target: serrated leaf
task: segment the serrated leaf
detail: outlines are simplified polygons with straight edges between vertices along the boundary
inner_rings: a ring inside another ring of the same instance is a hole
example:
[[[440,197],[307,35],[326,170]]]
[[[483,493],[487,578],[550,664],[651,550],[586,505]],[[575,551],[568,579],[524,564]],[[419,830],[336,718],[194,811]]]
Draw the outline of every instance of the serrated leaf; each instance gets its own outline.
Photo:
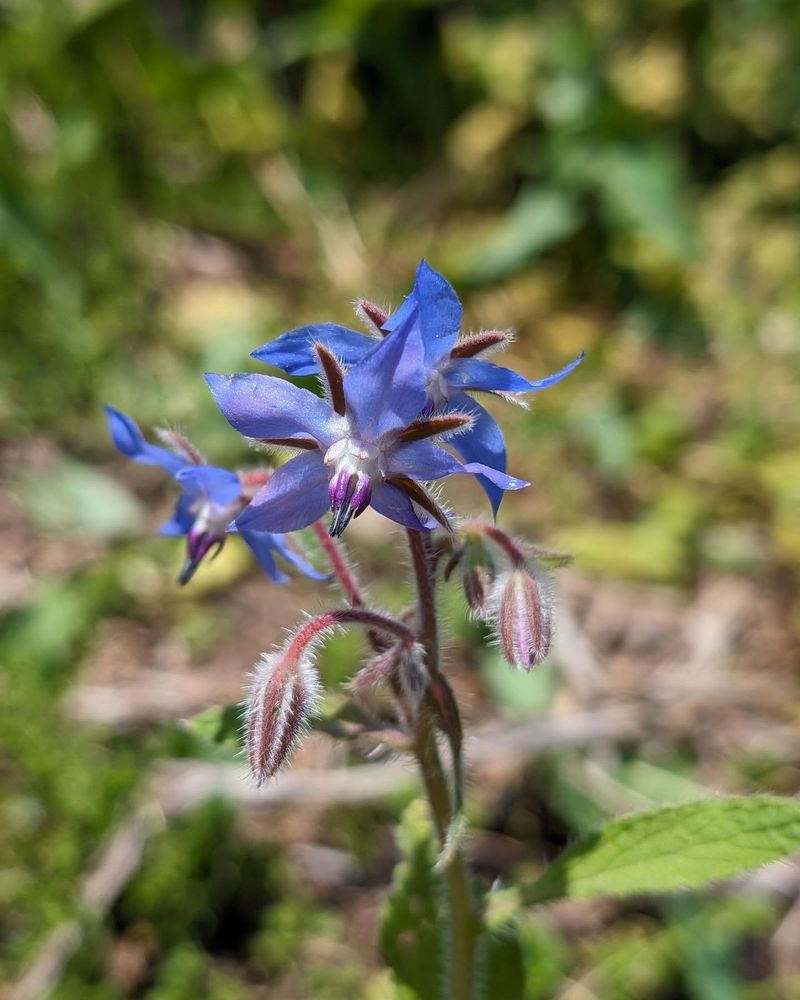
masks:
[[[584,899],[598,895],[672,891],[698,887],[776,860],[800,849],[800,804],[790,799],[766,796],[752,796],[699,801],[638,813],[611,821],[599,831],[574,843],[538,881],[524,890],[525,903],[534,904],[558,898]]]
[[[434,1000],[441,995],[445,979],[442,964],[444,935],[440,922],[441,879],[436,868],[437,848],[424,803],[419,800],[411,803],[403,815],[398,833],[398,841],[402,857],[396,868],[388,901],[382,916],[380,932],[380,948],[399,983],[411,988],[422,1000]]]

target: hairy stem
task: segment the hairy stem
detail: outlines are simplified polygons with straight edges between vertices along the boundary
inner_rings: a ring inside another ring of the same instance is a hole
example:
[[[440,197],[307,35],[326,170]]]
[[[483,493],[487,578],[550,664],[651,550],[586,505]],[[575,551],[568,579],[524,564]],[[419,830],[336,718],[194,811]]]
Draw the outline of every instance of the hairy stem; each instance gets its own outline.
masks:
[[[446,852],[445,877],[448,901],[450,934],[449,977],[450,1000],[470,1000],[473,995],[476,947],[481,922],[472,893],[468,869],[461,847],[457,844]],[[428,704],[424,702],[420,707],[415,736],[415,749],[438,838],[443,848],[447,847],[447,836],[456,811],[437,744],[435,719]],[[407,530],[417,590],[417,615],[419,639],[425,651],[428,668],[432,676],[439,674],[440,660],[435,582],[427,536],[420,531]],[[460,780],[460,763],[456,763],[456,780]],[[454,801],[461,801],[458,792]]]
[[[331,537],[323,523],[319,520],[314,522],[313,529],[331,565],[333,571],[349,603],[354,607],[358,607],[364,604],[358,583],[345,555],[339,543]]]

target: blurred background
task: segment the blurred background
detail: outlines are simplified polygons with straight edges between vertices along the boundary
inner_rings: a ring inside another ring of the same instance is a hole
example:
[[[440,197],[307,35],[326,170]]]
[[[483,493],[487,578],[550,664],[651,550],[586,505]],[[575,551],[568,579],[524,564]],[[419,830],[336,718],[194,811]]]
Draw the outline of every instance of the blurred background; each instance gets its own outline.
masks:
[[[249,665],[302,615],[334,600],[323,585],[271,586],[235,540],[182,591],[175,585],[183,543],[151,536],[175,498],[164,474],[125,462],[108,441],[101,404],[111,402],[142,424],[181,427],[216,465],[255,461],[218,413],[200,378],[203,370],[257,370],[248,353],[285,329],[319,319],[351,324],[355,296],[398,305],[422,256],[451,279],[464,301],[466,329],[514,328],[518,339],[505,361],[535,379],[558,369],[584,347],[588,359],[566,382],[535,397],[530,412],[500,404],[513,470],[535,484],[505,501],[500,523],[539,543],[573,552],[574,566],[558,571],[558,647],[532,677],[509,672],[450,584],[443,597],[453,646],[450,669],[472,733],[471,859],[483,883],[538,870],[575,836],[613,813],[725,791],[795,794],[800,786],[798,661],[800,532],[800,7],[791,0],[574,0],[568,3],[339,0],[261,4],[239,0],[1,0],[0,14],[0,300],[2,307],[0,566],[0,982],[19,984],[12,996],[96,999],[402,998],[380,965],[376,926],[396,855],[392,827],[415,792],[413,771],[377,761],[359,797],[339,769],[363,759],[317,734],[270,793],[250,790],[210,708],[238,701]],[[523,921],[519,965],[530,1000],[605,998],[800,998],[800,877],[783,864],[701,896],[553,905]],[[347,532],[363,577],[380,603],[399,609],[407,596],[397,579],[402,537],[367,515]],[[333,641],[321,664],[331,690],[352,674],[360,644],[346,636]],[[472,483],[456,483],[448,495],[462,510],[488,513]],[[326,797],[307,794],[303,776],[320,767],[332,775]]]

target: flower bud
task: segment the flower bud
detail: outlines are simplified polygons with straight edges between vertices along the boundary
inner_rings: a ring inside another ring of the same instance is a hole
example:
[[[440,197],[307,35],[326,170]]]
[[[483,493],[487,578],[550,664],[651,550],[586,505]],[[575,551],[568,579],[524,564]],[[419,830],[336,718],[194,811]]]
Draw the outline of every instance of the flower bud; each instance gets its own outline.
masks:
[[[489,609],[489,596],[491,591],[492,577],[489,569],[484,565],[472,565],[465,570],[462,578],[463,588],[466,600],[471,612],[478,618],[485,618]]]
[[[310,643],[298,651],[296,638],[291,640],[281,649],[263,656],[254,667],[252,684],[246,706],[246,746],[252,777],[258,785],[274,775],[293,753],[308,725],[308,719],[316,713],[320,699],[320,685],[313,659]]]
[[[397,644],[372,656],[349,682],[349,688],[355,694],[382,684],[388,684],[396,674],[401,657],[401,649]]]
[[[542,570],[518,567],[498,578],[495,594],[494,623],[499,643],[505,657],[511,665],[527,671],[542,662],[548,653],[552,637],[552,600],[550,580]]]

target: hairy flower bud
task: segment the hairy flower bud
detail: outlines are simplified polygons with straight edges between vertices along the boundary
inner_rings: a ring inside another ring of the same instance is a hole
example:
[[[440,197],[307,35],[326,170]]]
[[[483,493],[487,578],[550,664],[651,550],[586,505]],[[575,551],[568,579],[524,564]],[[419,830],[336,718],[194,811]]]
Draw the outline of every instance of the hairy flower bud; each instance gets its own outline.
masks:
[[[472,565],[465,570],[462,580],[465,597],[471,612],[478,618],[485,618],[489,609],[489,597],[491,589],[492,577],[490,570],[485,565]]]
[[[552,601],[550,580],[542,570],[518,567],[498,578],[494,594],[494,606],[493,617],[498,641],[504,655],[510,664],[526,671],[542,662],[548,653],[552,637]]]
[[[372,656],[349,682],[349,689],[356,694],[383,684],[388,684],[396,674],[401,657],[401,646],[394,645]]]
[[[296,636],[281,649],[263,656],[254,667],[252,684],[246,706],[246,746],[252,777],[258,785],[274,775],[293,753],[307,727],[308,720],[318,709],[321,691],[310,642],[298,650]]]

